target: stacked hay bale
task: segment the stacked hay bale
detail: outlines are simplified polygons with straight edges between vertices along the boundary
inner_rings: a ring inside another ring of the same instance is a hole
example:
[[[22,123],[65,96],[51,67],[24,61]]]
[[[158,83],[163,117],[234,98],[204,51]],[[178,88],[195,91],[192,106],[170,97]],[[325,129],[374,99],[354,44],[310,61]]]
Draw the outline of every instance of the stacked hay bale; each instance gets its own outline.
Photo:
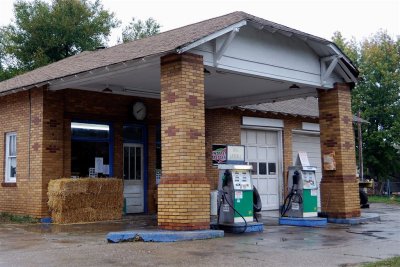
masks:
[[[53,222],[58,223],[69,223],[88,222],[110,220],[121,219],[122,215],[123,199],[123,185],[121,179],[103,178],[89,178],[75,179],[63,178],[63,179],[50,180],[48,188],[48,196],[49,198],[48,205],[52,213]]]

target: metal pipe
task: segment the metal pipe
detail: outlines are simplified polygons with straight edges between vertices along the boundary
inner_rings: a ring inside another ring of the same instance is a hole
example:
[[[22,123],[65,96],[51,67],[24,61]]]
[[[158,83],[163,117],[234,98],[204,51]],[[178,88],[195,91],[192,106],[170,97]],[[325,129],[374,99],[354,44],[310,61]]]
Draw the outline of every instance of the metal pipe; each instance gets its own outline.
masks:
[[[363,161],[362,144],[362,137],[361,124],[361,120],[357,120],[359,121],[357,122],[358,128],[358,143],[359,147],[358,149],[359,161],[360,179],[362,181],[364,181]],[[358,113],[358,117],[361,119],[361,112],[359,109]]]

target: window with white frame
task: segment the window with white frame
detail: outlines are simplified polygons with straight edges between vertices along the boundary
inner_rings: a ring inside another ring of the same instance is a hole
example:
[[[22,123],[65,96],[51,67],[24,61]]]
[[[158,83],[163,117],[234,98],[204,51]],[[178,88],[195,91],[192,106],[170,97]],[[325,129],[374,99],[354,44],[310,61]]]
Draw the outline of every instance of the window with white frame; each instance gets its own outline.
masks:
[[[6,133],[5,162],[5,182],[11,183],[15,183],[16,181],[16,169],[17,165],[16,150],[16,138],[17,136],[15,132],[9,132],[11,133]]]

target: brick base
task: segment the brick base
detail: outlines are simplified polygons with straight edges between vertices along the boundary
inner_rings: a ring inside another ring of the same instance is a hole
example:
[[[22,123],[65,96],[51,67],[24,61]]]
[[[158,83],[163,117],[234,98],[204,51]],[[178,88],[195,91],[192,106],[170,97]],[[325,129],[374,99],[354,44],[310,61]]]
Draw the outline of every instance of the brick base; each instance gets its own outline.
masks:
[[[359,217],[360,213],[359,195],[358,184],[354,177],[353,181],[338,181],[322,180],[320,185],[321,187],[321,208],[324,215],[330,218],[342,218],[346,219],[350,218]]]
[[[159,222],[158,224],[159,228],[166,230],[184,231],[197,230],[206,230],[210,229],[210,224],[209,222],[199,223],[161,223]]]
[[[161,229],[172,230],[200,230],[209,229],[210,221],[210,184],[204,179],[200,179],[204,183],[200,183],[194,179],[189,179],[183,183],[171,183],[170,176],[166,179],[162,178],[158,188],[158,225]],[[179,177],[174,181],[176,181],[183,178]]]

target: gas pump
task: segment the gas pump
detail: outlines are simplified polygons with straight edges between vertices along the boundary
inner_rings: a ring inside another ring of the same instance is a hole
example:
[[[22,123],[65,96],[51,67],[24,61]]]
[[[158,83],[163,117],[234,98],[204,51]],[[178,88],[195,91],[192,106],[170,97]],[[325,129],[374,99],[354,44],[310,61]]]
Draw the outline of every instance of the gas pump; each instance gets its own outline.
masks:
[[[214,229],[218,229],[233,233],[256,232],[262,232],[264,228],[263,223],[258,221],[256,217],[256,222],[253,221],[254,217],[253,212],[257,212],[261,210],[261,200],[258,194],[257,190],[253,190],[253,183],[251,175],[252,165],[245,165],[245,147],[238,145],[226,145],[226,156],[225,161],[219,161],[217,166],[219,171],[217,205],[217,223],[210,226]],[[253,198],[256,200],[254,204]]]
[[[282,205],[281,215],[291,217],[317,217],[317,184],[315,172],[317,168],[309,166],[289,166],[288,187],[288,191],[289,193],[285,200],[283,207]]]
[[[219,172],[218,195],[218,224],[232,224],[243,223],[247,226],[247,222],[253,222],[253,187],[251,177],[252,166],[248,165],[234,165],[228,164],[226,165],[218,165]]]

